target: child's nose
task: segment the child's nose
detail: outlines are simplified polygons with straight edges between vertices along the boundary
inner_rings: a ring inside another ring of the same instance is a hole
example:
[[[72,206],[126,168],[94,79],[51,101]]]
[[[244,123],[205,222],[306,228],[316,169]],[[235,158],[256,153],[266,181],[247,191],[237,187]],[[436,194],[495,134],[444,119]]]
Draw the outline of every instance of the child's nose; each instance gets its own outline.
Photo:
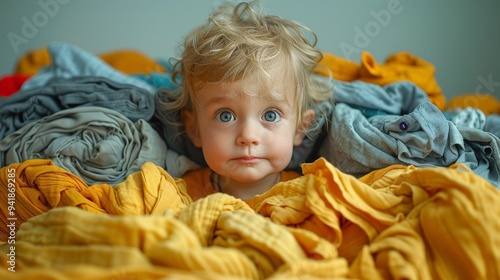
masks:
[[[259,125],[252,121],[246,121],[245,123],[241,124],[240,128],[239,133],[236,140],[237,145],[258,145],[260,144],[259,129]]]

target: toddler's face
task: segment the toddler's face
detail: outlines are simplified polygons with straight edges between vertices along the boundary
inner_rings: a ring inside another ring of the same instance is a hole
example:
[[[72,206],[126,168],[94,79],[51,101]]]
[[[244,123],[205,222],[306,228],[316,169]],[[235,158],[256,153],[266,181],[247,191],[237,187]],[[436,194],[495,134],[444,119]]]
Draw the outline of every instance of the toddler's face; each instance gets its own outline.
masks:
[[[275,98],[259,95],[249,95],[244,91],[259,92],[259,84],[249,82],[245,83],[241,82],[207,85],[196,92],[197,100],[196,110],[197,134],[193,142],[202,149],[206,162],[213,171],[221,175],[242,183],[256,182],[269,175],[278,173],[286,168],[291,158],[294,145],[299,145],[302,140],[301,134],[297,131],[297,114],[292,103],[292,94],[295,88],[290,84],[283,81],[275,80],[275,90],[278,94]]]

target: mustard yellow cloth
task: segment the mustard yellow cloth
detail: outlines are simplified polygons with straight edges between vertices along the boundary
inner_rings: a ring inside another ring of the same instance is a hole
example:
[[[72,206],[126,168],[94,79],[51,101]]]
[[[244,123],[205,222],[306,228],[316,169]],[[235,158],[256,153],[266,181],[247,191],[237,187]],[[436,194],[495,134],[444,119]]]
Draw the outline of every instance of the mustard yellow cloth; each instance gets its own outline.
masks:
[[[165,204],[163,215],[115,215],[94,213],[78,207],[57,207],[24,222],[15,235],[15,257],[16,273],[8,272],[10,244],[0,245],[0,279],[80,279],[84,278],[115,279],[122,277],[135,277],[139,279],[159,279],[166,277],[183,279],[385,279],[500,279],[500,219],[500,191],[462,165],[453,165],[448,168],[421,168],[394,165],[371,173],[359,179],[343,173],[325,160],[319,159],[313,163],[303,165],[304,176],[278,184],[266,193],[255,197],[250,205],[227,194],[215,193],[191,202],[183,200],[183,192],[178,190],[179,180],[169,181],[169,188],[176,190],[160,198]],[[124,188],[148,188],[148,182],[157,182],[141,170],[137,187],[132,182]],[[133,200],[123,202],[124,206]]]
[[[0,201],[6,203],[0,207],[0,219],[3,225],[9,222],[8,218],[16,218],[16,229],[24,222],[33,217],[42,214],[55,207],[68,206],[74,206],[92,213],[106,213],[116,215],[162,214],[167,208],[181,209],[192,201],[185,190],[178,187],[173,178],[161,168],[151,163],[147,163],[142,166],[140,171],[128,176],[126,180],[113,187],[107,184],[89,186],[79,177],[56,165],[48,159],[33,159],[20,163],[12,164],[0,169]],[[15,186],[14,215],[10,215],[7,205],[9,194],[9,182]],[[7,227],[0,227],[0,241],[6,241],[10,231]]]
[[[408,52],[399,52],[389,55],[383,64],[378,63],[368,51],[361,52],[361,61],[359,64],[343,58],[338,57],[330,53],[323,53],[323,57],[315,71],[316,73],[327,76],[331,75],[336,79],[343,81],[350,81],[359,80],[383,86],[398,81],[410,81],[426,92],[431,102],[442,111],[445,107],[446,103],[446,99],[435,77],[435,68],[433,64],[419,57]]]

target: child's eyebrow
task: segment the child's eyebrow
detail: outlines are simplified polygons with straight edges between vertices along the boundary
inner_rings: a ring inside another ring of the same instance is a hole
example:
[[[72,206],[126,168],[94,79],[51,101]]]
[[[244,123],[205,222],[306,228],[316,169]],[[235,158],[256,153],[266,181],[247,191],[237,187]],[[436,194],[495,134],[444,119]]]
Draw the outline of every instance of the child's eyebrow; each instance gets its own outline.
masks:
[[[210,106],[216,104],[223,104],[232,103],[235,99],[239,98],[235,95],[234,96],[230,95],[224,95],[222,96],[217,96],[209,97],[205,103],[204,105],[206,106]],[[264,94],[265,96],[266,97],[262,96],[263,100],[267,100],[267,101],[272,103],[279,104],[287,103],[287,98],[282,94]]]

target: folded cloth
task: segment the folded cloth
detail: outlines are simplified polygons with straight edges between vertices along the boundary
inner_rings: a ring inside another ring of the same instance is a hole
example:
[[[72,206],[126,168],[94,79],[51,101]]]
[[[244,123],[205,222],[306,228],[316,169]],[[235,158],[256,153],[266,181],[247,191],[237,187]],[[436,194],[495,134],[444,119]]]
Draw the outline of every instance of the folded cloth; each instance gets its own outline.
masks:
[[[80,107],[64,110],[30,123],[10,134],[0,141],[0,166],[23,161],[34,158],[45,158],[52,159],[56,165],[62,167],[79,176],[88,184],[106,183],[114,185],[121,182],[130,174],[137,171],[145,162],[150,161],[165,168],[165,164],[167,149],[165,142],[156,131],[148,122],[141,120],[134,123],[118,112],[107,108],[88,106],[90,107]]]
[[[147,83],[137,78],[123,74],[106,63],[97,56],[71,44],[59,42],[54,42],[47,45],[51,60],[50,66],[41,69],[23,84],[22,89],[27,90],[45,85],[50,78],[57,77],[68,78],[78,76],[102,76],[119,83],[134,85],[144,89],[153,94],[156,89]]]
[[[0,219],[4,225],[10,223],[9,218],[14,218],[16,229],[29,219],[44,213],[55,207],[71,206],[83,209],[91,213],[106,213],[114,215],[162,215],[166,209],[178,211],[192,202],[185,189],[179,187],[171,176],[162,168],[150,162],[144,163],[140,170],[129,175],[126,180],[114,186],[107,184],[88,185],[79,177],[56,165],[48,159],[32,159],[19,163],[14,163],[0,169],[0,200],[5,202],[12,201],[13,208],[9,211],[8,207],[0,207]],[[5,242],[11,236],[8,228],[0,226],[0,241]]]
[[[416,107],[425,102],[429,102],[427,95],[413,83],[404,81],[396,82],[382,86],[361,81],[345,82],[332,80],[332,85],[336,103],[343,103],[347,104],[351,107],[358,109],[367,117],[375,115],[387,114],[398,115],[403,115],[412,112]],[[322,79],[319,75],[316,79]]]
[[[30,122],[60,111],[66,109],[82,106],[95,106],[108,108],[119,112],[134,122],[140,119],[150,120],[153,115],[155,110],[154,97],[145,90],[136,86],[128,84],[122,84],[104,77],[92,76],[83,76],[85,77],[61,78],[55,77],[47,81],[45,85],[40,87],[21,91],[7,99],[0,99],[0,139],[13,132]]]
[[[331,162],[338,168],[344,172],[360,177],[372,171],[396,164],[423,166],[448,166],[459,159],[459,149],[464,148],[464,141],[462,136],[455,125],[446,119],[440,110],[430,102],[424,102],[415,108],[411,113],[404,115],[378,115],[367,118],[360,111],[342,103],[336,105],[327,137],[320,147],[319,154]]]
[[[414,165],[419,167],[430,166],[446,167],[454,163],[463,163],[475,173],[490,181],[492,185],[500,189],[500,154],[495,152],[500,146],[500,139],[493,134],[478,129],[461,126],[457,126],[446,118],[442,111],[430,102],[424,102],[418,106],[410,113],[403,115],[396,115],[384,114],[367,117],[359,110],[342,103],[336,105],[328,133],[321,145],[318,153],[344,172],[360,177],[372,171],[395,164]]]

